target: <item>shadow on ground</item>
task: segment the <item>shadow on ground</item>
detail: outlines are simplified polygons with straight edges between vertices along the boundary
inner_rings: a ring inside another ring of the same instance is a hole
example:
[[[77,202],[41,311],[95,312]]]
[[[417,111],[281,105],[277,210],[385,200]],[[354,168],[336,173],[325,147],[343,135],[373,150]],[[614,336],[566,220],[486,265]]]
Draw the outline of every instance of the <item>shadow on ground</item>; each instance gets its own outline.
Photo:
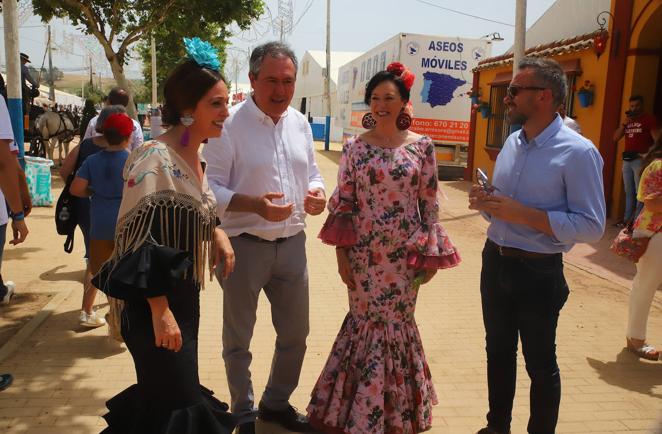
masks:
[[[587,357],[587,362],[598,374],[600,379],[611,385],[660,399],[662,395],[652,391],[657,386],[662,385],[662,363],[642,360],[633,354],[624,347],[621,352],[617,354],[615,361],[602,361]]]
[[[86,384],[109,384],[120,374],[111,368],[92,362],[96,369],[81,369],[80,359],[101,360],[127,351],[124,346],[91,329],[80,331],[78,323],[78,310],[51,315],[47,327],[40,327],[22,346],[20,357],[13,356],[0,365],[0,371],[14,374],[14,384],[2,392],[2,400],[10,406],[15,407],[27,399],[43,400],[44,405],[39,414],[27,415],[2,421],[12,426],[0,426],[0,431],[11,427],[12,432],[43,432],[44,422],[56,418],[67,422],[64,428],[68,432],[90,432],[90,419],[105,414],[105,402],[111,397],[100,394],[95,387],[85,387]]]
[[[71,281],[83,283],[84,270],[83,269],[79,270],[63,272],[57,272],[63,268],[67,265],[59,265],[48,270],[40,274],[39,277],[40,280],[49,281]]]
[[[36,247],[23,247],[19,245],[15,247],[8,244],[4,247],[3,257],[3,261],[19,260],[24,259],[27,255],[43,250],[42,248]],[[11,239],[10,228],[8,228],[7,239]]]
[[[19,329],[31,319],[51,300],[56,293],[18,292],[12,297],[10,305],[0,307],[0,348],[15,335]]]

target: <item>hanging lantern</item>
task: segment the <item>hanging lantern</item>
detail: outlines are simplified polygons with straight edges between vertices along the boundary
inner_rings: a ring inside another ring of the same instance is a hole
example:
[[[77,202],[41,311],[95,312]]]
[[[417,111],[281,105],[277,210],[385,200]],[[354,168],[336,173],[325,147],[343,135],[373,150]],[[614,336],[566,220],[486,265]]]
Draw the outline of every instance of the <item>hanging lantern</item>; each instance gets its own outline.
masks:
[[[606,45],[609,37],[607,22],[607,16],[609,16],[613,22],[614,16],[608,11],[601,11],[596,18],[599,27],[598,32],[593,39],[594,47],[594,51],[598,58],[604,53],[606,49]]]
[[[609,36],[608,31],[604,30],[596,35],[593,40],[594,46],[594,52],[598,58],[605,52],[607,43]]]

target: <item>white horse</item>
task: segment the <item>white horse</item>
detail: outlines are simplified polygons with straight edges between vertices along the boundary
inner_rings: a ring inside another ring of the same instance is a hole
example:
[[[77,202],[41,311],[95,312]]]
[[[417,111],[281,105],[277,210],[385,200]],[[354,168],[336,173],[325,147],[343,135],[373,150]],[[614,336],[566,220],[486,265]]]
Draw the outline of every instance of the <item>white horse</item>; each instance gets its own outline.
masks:
[[[53,160],[54,148],[57,144],[59,156],[59,164],[61,165],[64,158],[68,155],[70,142],[72,141],[75,134],[75,129],[74,122],[70,119],[68,115],[51,111],[47,111],[36,119],[35,124],[36,131],[40,134],[46,146],[48,159]]]

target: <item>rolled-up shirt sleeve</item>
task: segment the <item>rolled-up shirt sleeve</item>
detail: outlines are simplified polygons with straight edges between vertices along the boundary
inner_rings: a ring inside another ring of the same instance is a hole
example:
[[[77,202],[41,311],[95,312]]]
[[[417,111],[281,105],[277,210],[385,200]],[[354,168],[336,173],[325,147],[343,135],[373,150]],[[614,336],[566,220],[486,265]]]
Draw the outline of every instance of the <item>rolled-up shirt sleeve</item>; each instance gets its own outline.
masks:
[[[130,146],[130,150],[133,150],[142,145],[144,140],[142,127],[140,125],[137,121],[132,119],[134,126],[133,132],[132,135],[132,140]]]
[[[603,166],[603,160],[596,148],[592,147],[566,160],[566,164],[564,172],[564,180],[566,185],[567,203],[568,210],[554,210],[547,213],[554,236],[559,242],[566,244],[580,242],[596,242],[602,237],[605,228],[606,210],[602,172]]]
[[[323,180],[323,178],[320,172],[319,168],[316,163],[312,131],[310,125],[306,122],[305,128],[307,129],[305,134],[308,159],[309,176],[309,180],[308,185],[309,190],[318,189],[318,188],[323,190],[321,191],[325,191]]]
[[[220,138],[210,139],[203,149],[203,155],[207,163],[206,173],[210,187],[214,194],[217,202],[217,211],[218,217],[222,219],[235,192],[229,188],[234,159],[234,149],[232,145],[230,136],[226,129]]]

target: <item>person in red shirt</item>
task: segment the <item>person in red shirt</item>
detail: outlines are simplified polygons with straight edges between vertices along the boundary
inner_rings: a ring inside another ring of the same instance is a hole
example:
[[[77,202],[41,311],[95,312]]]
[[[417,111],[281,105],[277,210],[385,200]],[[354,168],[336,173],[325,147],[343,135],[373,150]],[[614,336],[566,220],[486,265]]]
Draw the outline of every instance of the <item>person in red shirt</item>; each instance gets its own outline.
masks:
[[[616,143],[625,136],[625,147],[622,155],[623,161],[622,171],[626,202],[623,219],[616,223],[617,226],[623,226],[633,221],[641,205],[636,199],[641,169],[642,156],[646,154],[654,143],[660,133],[655,115],[644,113],[644,98],[639,95],[634,95],[629,98],[629,110],[625,112],[626,118],[614,134],[614,142]]]

